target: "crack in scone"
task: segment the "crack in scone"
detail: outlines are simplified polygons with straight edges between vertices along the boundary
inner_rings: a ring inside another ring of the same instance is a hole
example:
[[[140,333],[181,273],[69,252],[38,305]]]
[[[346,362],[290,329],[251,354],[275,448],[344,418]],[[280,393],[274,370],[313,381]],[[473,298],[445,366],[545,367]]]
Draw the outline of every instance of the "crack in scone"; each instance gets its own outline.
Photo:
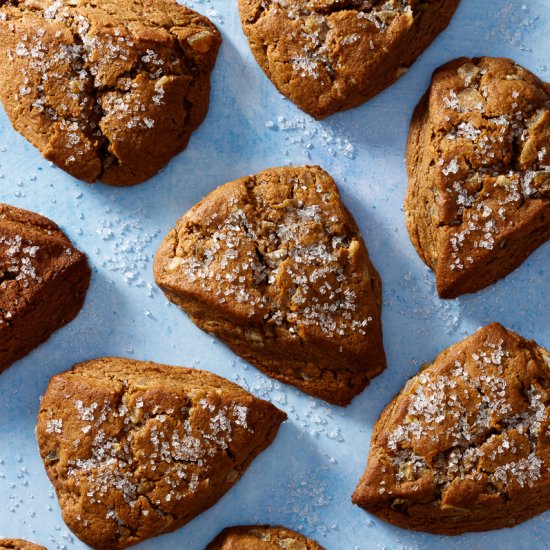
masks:
[[[38,424],[39,445],[46,469],[57,493],[65,521],[77,536],[95,548],[124,548],[145,539],[178,528],[216,502],[240,477],[254,458],[271,443],[285,415],[267,402],[256,399],[236,385],[207,372],[114,358],[104,358],[79,365],[52,379],[41,405]]]
[[[240,355],[273,376],[332,402],[346,405],[385,365],[380,324],[381,284],[355,223],[341,201],[336,185],[327,173],[317,167],[289,167],[272,169],[226,184],[213,192],[181,218],[162,244],[155,258],[155,280],[171,300],[181,306],[199,327],[220,337]]]
[[[408,228],[412,241],[425,263],[435,271],[438,289],[441,297],[454,297],[465,292],[474,292],[494,282],[516,267],[538,246],[550,237],[550,87],[510,60],[480,58],[456,60],[436,71],[430,90],[418,106],[412,121],[407,155],[409,189],[405,206]]]
[[[388,405],[375,425],[367,468],[354,495],[354,502],[386,520],[404,527],[437,533],[452,534],[512,526],[550,508],[550,354],[536,344],[493,324],[482,329],[464,341],[449,348],[407,383],[399,395]]]
[[[258,63],[279,90],[306,112],[317,118],[323,118],[338,111],[356,106],[374,96],[402,75],[439,32],[446,27],[458,4],[458,0],[442,1],[395,0],[301,0],[297,2],[286,0],[239,0],[242,25]]]
[[[20,2],[0,2],[0,34],[3,59],[0,63],[0,96],[14,127],[42,151],[45,157],[76,177],[91,182],[99,180],[112,185],[132,185],[151,177],[173,156],[185,148],[191,134],[205,116],[208,107],[209,79],[221,38],[215,26],[207,19],[171,0],[157,0],[145,3],[141,0],[115,0],[109,3],[91,4],[87,2],[51,1],[46,3],[27,0]]]

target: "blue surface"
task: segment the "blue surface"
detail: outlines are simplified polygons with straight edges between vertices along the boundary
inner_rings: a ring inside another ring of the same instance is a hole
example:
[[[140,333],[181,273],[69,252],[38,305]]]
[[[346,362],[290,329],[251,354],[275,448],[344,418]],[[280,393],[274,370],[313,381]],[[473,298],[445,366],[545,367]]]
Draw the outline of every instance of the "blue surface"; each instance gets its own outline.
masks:
[[[225,38],[214,73],[211,109],[205,122],[192,138],[189,148],[153,179],[134,188],[118,189],[78,182],[42,159],[39,152],[13,131],[4,114],[0,113],[0,200],[47,215],[61,225],[76,245],[88,254],[94,270],[86,305],[76,320],[0,376],[0,536],[22,537],[53,548],[85,549],[67,530],[39,458],[34,432],[39,400],[51,376],[83,360],[104,355],[119,355],[207,369],[237,382],[255,394],[273,401],[290,415],[273,445],[255,461],[241,481],[214,507],[177,532],[144,543],[138,548],[200,550],[224,526],[241,523],[280,523],[314,537],[328,550],[446,548],[537,549],[550,545],[550,512],[511,530],[449,538],[412,533],[389,526],[351,504],[350,496],[366,463],[372,426],[381,410],[421,364],[434,358],[439,351],[489,322],[497,321],[550,348],[549,311],[550,242],[540,248],[513,274],[483,292],[449,302],[436,297],[433,275],[421,262],[407,238],[402,207],[407,183],[404,165],[405,144],[411,112],[429,83],[431,72],[444,61],[463,55],[508,56],[550,81],[550,0],[463,0],[451,25],[399,82],[367,104],[320,123],[312,120],[279,95],[255,63],[240,27],[236,0],[195,0],[187,4],[215,20]],[[389,368],[346,410],[330,406],[269,379],[240,360],[224,346],[196,328],[178,308],[169,304],[153,283],[152,258],[161,239],[183,213],[209,191],[227,181],[274,165],[318,163],[334,176],[361,229],[384,286],[383,327]]]

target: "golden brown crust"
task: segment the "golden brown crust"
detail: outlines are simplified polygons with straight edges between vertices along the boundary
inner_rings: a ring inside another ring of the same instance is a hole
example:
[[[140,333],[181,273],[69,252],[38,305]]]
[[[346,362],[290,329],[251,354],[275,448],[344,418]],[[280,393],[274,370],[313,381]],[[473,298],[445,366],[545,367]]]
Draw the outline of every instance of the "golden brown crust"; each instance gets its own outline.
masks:
[[[40,215],[0,203],[0,372],[43,342],[54,332],[74,319],[83,305],[91,274],[85,255],[76,249],[55,223]]]
[[[448,24],[458,5],[460,0],[377,0],[373,2],[361,0],[239,0],[242,26],[258,63],[280,92],[309,114],[320,119],[339,111],[357,106],[373,97],[398,79],[435,38]]]
[[[177,529],[214,504],[235,484],[255,457],[270,445],[286,415],[269,403],[256,398],[238,386],[209,372],[120,358],[101,358],[77,365],[71,370],[52,377],[41,405],[37,429],[39,448],[48,475],[57,493],[64,520],[75,535],[94,548],[107,550],[125,548],[148,538]]]
[[[113,0],[91,3],[84,0],[45,1],[23,0],[16,2],[0,1],[0,98],[15,129],[40,150],[46,158],[75,177],[90,182],[98,180],[111,185],[132,185],[150,178],[174,156],[185,148],[191,134],[203,120],[208,109],[210,77],[221,39],[215,26],[206,18],[172,0]]]
[[[409,529],[452,535],[470,531],[482,531],[514,526],[550,508],[550,354],[542,348],[495,323],[487,326],[465,340],[450,347],[412,379],[385,409],[375,425],[367,467],[353,496],[353,502],[390,523]]]
[[[0,550],[48,550],[44,547],[24,540],[18,539],[0,539]]]
[[[460,58],[436,70],[429,90],[418,106],[412,119],[407,152],[409,187],[405,205],[408,231],[414,246],[425,263],[435,271],[439,296],[447,298],[478,291],[505,276],[522,263],[532,251],[550,238],[550,86],[510,60],[494,58]]]
[[[381,304],[381,284],[353,218],[343,205],[333,179],[318,166],[275,168],[225,184],[210,194],[183,216],[162,243],[156,255],[154,267],[155,279],[170,300],[181,306],[199,327],[218,336],[238,354],[269,375],[332,403],[346,406],[385,366],[380,314]]]
[[[207,546],[205,550],[324,550],[317,542],[289,529],[280,526],[258,525],[252,525],[250,526],[241,526],[229,527],[225,529]]]

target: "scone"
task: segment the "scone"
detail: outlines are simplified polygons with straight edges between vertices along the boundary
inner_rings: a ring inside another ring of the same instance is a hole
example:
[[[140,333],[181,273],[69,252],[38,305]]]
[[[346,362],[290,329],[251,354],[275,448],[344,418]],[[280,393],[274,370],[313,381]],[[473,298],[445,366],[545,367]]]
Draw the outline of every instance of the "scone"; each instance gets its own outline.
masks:
[[[375,424],[367,467],[353,497],[353,502],[384,520],[404,528],[447,535],[512,527],[550,508],[550,354],[544,349],[497,324],[491,324],[443,352],[412,379],[386,408]]]
[[[74,319],[83,305],[91,276],[86,256],[75,248],[57,225],[43,216],[4,204],[0,204],[0,372],[47,340],[51,334]]]
[[[255,525],[251,526],[239,526],[226,528],[207,546],[205,550],[324,550],[321,546],[314,541],[294,531],[281,527],[276,527],[265,525]]]
[[[333,179],[318,166],[273,168],[226,184],[215,190],[185,214],[160,245],[154,264],[155,280],[170,300],[183,308],[200,328],[219,337],[239,355],[270,376],[293,385],[307,393],[338,405],[346,405],[386,366],[381,327],[381,284],[353,218],[343,205]]]
[[[441,298],[453,298],[465,293],[472,293],[492,284],[519,266],[533,251],[550,237],[550,86],[509,59],[483,58],[470,59],[462,58],[451,62],[435,71],[430,89],[418,106],[412,119],[407,152],[409,186],[405,206],[408,230],[413,244],[424,262],[435,272],[438,292]]]
[[[75,535],[95,549],[122,549],[144,540],[179,528],[217,502],[238,480],[255,457],[270,445],[286,415],[269,403],[256,398],[235,384],[205,371],[161,365],[121,358],[101,358],[75,366],[72,370],[53,376],[41,404],[37,429],[39,448],[48,475],[56,491],[65,522]]]
[[[18,539],[0,539],[0,550],[48,550],[44,547],[24,540]]]
[[[98,180],[111,185],[124,186],[136,184],[150,178],[174,156],[185,148],[192,133],[205,118],[209,102],[210,76],[221,40],[219,32],[208,19],[172,0],[112,0],[97,2],[82,0],[22,0],[15,2],[0,2],[0,98],[15,129],[41,151],[44,157],[75,177],[90,182]]]
[[[433,2],[414,0],[392,0],[372,2],[363,0],[239,0],[242,26],[257,62],[279,91],[305,112],[320,120],[334,113],[360,105],[395,82],[448,24],[459,4],[459,0],[440,0]]]

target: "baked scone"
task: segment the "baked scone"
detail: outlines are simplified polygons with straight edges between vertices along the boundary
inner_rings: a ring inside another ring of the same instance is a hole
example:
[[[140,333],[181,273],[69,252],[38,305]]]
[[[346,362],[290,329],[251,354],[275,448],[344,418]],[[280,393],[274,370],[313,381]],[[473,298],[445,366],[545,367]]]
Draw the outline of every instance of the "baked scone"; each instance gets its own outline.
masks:
[[[353,502],[381,518],[400,527],[439,534],[454,535],[469,531],[482,531],[514,526],[550,508],[550,354],[544,349],[497,324],[491,324],[446,350],[411,379],[383,412],[375,425],[367,467],[353,496]]]
[[[532,251],[550,238],[550,86],[510,60],[493,58],[461,58],[447,64],[436,71],[430,88],[418,106],[412,119],[407,152],[409,186],[405,206],[408,230],[413,244],[424,262],[435,271],[438,293],[443,298],[452,298],[482,289],[508,274],[522,263]]]
[[[251,526],[238,526],[226,528],[207,546],[205,550],[324,550],[321,546],[313,540],[306,537],[292,530],[282,527],[275,527],[267,525],[253,525]]]
[[[18,539],[0,539],[0,550],[48,550],[44,547],[24,540]]]
[[[239,355],[269,375],[334,404],[346,405],[386,366],[381,327],[381,283],[354,220],[342,203],[334,180],[318,166],[273,168],[226,184],[215,190],[185,214],[160,245],[154,264],[155,280],[170,300],[183,308],[200,328],[219,337]]]
[[[242,26],[257,62],[279,91],[305,112],[320,120],[334,113],[360,105],[396,81],[449,23],[460,0],[440,0],[433,2],[414,0],[387,0],[374,2],[366,0],[239,0]]]
[[[74,247],[58,226],[47,218],[31,212],[0,203],[0,372],[47,340],[51,334],[74,319],[83,305],[91,276],[91,272],[85,255]]]
[[[270,445],[286,415],[268,402],[258,399],[231,382],[205,371],[161,365],[121,358],[101,358],[78,365],[52,378],[42,401],[38,418],[37,434],[40,451],[48,475],[57,493],[64,520],[74,534],[93,548],[108,550],[125,548],[151,537],[177,529],[214,504],[235,484],[255,457]]]
[[[171,0],[108,0],[100,2],[81,0],[20,0],[0,3],[0,98],[15,129],[41,151],[44,157],[75,177],[90,182],[98,180],[111,185],[124,186],[136,184],[150,178],[174,156],[185,148],[192,133],[206,116],[209,102],[210,76],[221,40],[219,32],[207,18]]]

